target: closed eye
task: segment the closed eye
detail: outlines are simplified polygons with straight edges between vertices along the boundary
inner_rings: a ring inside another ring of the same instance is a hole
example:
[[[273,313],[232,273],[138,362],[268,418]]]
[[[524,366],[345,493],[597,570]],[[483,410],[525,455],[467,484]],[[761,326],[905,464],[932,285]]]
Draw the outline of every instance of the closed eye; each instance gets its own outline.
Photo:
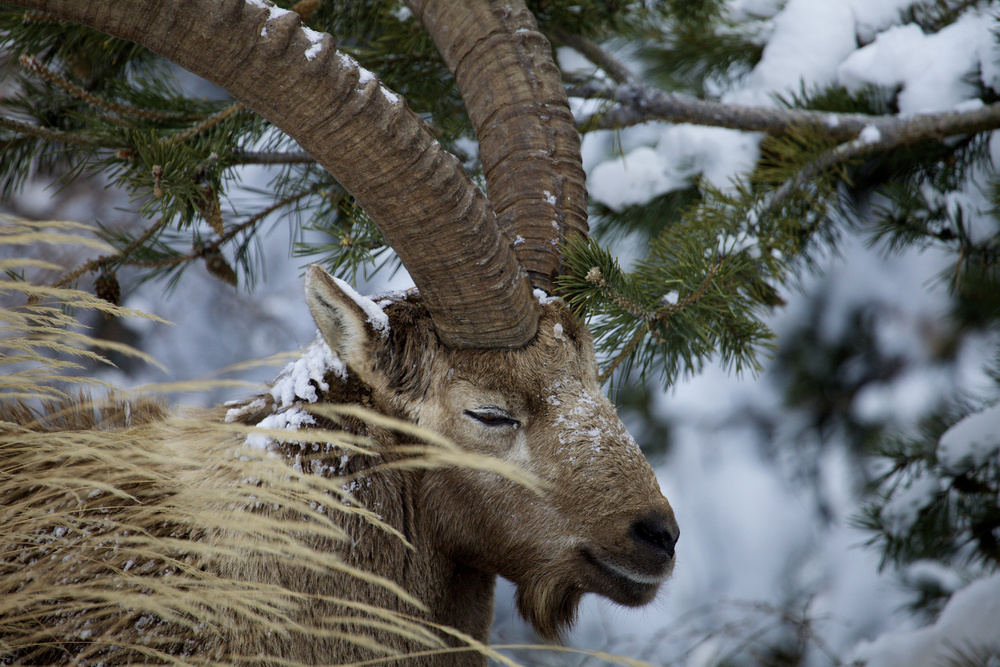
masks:
[[[486,407],[475,410],[465,410],[464,414],[480,423],[489,427],[507,427],[516,429],[520,426],[520,422],[512,417],[505,411],[495,407]]]

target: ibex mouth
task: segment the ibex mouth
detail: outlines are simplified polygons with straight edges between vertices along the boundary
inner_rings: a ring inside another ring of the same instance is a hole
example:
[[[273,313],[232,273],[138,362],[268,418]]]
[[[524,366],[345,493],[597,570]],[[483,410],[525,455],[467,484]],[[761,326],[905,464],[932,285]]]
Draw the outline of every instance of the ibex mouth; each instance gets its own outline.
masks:
[[[647,603],[653,599],[660,585],[669,575],[673,568],[668,568],[658,574],[652,574],[638,571],[612,559],[600,556],[587,547],[581,550],[584,558],[595,570],[596,593],[602,594],[619,603],[629,606],[639,606]]]

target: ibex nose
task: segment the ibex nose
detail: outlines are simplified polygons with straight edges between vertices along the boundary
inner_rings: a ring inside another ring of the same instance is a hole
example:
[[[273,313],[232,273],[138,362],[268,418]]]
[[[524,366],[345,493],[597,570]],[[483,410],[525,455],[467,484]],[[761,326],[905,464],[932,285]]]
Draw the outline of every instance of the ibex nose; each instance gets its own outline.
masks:
[[[658,513],[647,516],[635,522],[632,528],[631,535],[634,540],[665,559],[671,559],[674,555],[674,548],[679,535],[679,529],[675,520],[672,516],[668,516]]]

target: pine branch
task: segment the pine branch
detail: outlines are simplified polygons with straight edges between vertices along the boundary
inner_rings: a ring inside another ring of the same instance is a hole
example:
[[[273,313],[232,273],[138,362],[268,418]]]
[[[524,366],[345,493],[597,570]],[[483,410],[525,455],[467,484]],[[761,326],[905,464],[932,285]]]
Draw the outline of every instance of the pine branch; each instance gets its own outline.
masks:
[[[669,326],[669,321],[674,314],[699,302],[706,293],[718,274],[721,265],[717,261],[709,268],[703,281],[693,293],[676,303],[669,303],[661,300],[662,306],[655,310],[647,308],[625,295],[605,279],[599,268],[595,266],[588,271],[584,279],[596,287],[619,308],[639,320],[641,324],[628,342],[605,369],[600,374],[598,380],[602,383],[609,379],[617,368],[632,355],[647,333],[651,331],[654,324],[659,324],[665,327]],[[654,339],[658,338],[654,332]]]
[[[210,243],[204,244],[189,253],[158,260],[130,260],[129,257],[137,250],[145,247],[148,241],[170,221],[166,218],[161,218],[125,247],[116,253],[99,257],[85,263],[68,273],[52,284],[52,287],[63,287],[86,273],[108,268],[114,265],[124,265],[150,269],[162,269],[176,266],[199,259],[210,261],[218,256],[222,246],[231,240],[238,234],[251,228],[273,212],[320,190],[322,185],[317,185],[311,188],[291,195],[258,212],[243,222],[229,228],[225,233]],[[220,271],[212,270],[218,275]]]
[[[873,124],[864,127],[856,137],[824,153],[803,167],[790,179],[783,183],[771,193],[760,212],[761,216],[775,212],[786,199],[807,183],[812,182],[825,172],[850,160],[877,152],[889,151],[906,145],[929,140],[939,140],[945,136],[968,133],[952,131],[963,123],[962,119],[953,118],[947,121],[932,118],[928,115],[901,119],[897,122]],[[994,117],[1000,125],[1000,104],[994,104],[975,111],[988,111],[988,114],[981,114],[982,118]],[[955,116],[953,112],[934,116]],[[981,122],[965,120],[966,126],[972,122]]]
[[[238,234],[252,228],[273,212],[317,192],[325,186],[320,183],[313,187],[293,194],[260,211],[241,223],[231,226],[226,232],[210,243],[203,245],[184,255],[179,255],[160,260],[123,261],[123,264],[144,268],[160,269],[176,266],[202,258],[210,258],[219,254],[221,247],[232,239]]]
[[[632,355],[649,330],[648,322],[637,329],[634,335],[622,350],[608,366],[602,371],[598,377],[598,382],[602,384],[608,380],[613,374],[616,369],[627,359]]]
[[[44,65],[34,57],[23,55],[19,58],[19,63],[26,69],[50,84],[59,88],[92,106],[118,116],[127,116],[147,120],[175,120],[187,118],[188,114],[172,112],[150,110],[110,101],[87,91],[72,83],[53,70]]]
[[[10,130],[20,134],[37,137],[49,141],[91,147],[110,147],[105,144],[75,133],[56,130],[19,121],[4,117],[0,117],[0,129]]]
[[[205,132],[235,114],[245,110],[245,105],[239,101],[228,106],[194,126],[182,132],[163,139],[161,142],[165,145],[176,145],[184,142],[192,137]]]

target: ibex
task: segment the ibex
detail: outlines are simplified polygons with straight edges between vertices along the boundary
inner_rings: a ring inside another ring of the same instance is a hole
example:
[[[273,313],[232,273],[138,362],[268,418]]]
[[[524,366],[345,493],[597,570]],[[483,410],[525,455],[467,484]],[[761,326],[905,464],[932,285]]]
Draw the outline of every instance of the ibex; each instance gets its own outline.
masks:
[[[277,380],[271,392],[219,410],[219,419],[263,426],[302,426],[282,442],[251,435],[251,440],[308,473],[351,480],[352,499],[377,513],[395,535],[361,517],[333,514],[350,535],[346,546],[317,538],[314,549],[335,548],[346,564],[394,582],[426,606],[422,611],[377,583],[368,583],[340,569],[293,571],[256,554],[251,561],[217,559],[209,564],[221,576],[308,593],[324,592],[449,627],[484,643],[489,637],[496,575],[516,583],[519,610],[543,637],[553,638],[572,620],[583,593],[594,592],[631,607],[649,602],[673,569],[677,524],[650,468],[597,385],[591,335],[558,301],[538,305],[540,327],[530,343],[519,349],[452,349],[440,343],[423,301],[416,296],[386,302],[383,310],[337,283],[316,266],[307,272],[307,299],[322,336]],[[343,426],[375,440],[377,458],[310,443],[307,429],[319,420],[302,409],[322,402],[354,404],[437,431],[468,451],[495,457],[525,469],[540,481],[537,490],[492,472],[456,467],[398,470],[391,466],[399,435],[349,419]],[[244,635],[236,624],[218,633],[206,633],[178,648],[184,653],[232,660],[234,656],[276,655],[301,662],[353,662],[373,657],[372,650],[352,640],[287,638],[258,632]],[[110,573],[76,565],[53,546],[53,535],[40,535],[38,544],[10,544],[0,537],[6,563],[4,587],[50,581],[55,590],[72,576],[110,577]],[[22,506],[8,521],[23,520],[31,475],[24,449],[11,448],[9,435],[0,464],[8,483],[0,488],[5,507]],[[73,658],[71,640],[98,632],[91,620],[77,627],[60,620],[63,646],[57,651],[36,651],[32,657],[4,656],[12,664],[40,664]],[[246,519],[268,512],[258,506],[259,486],[252,480],[222,479],[206,470],[214,485],[243,485]],[[155,427],[164,416],[153,411],[146,437],[170,438],[169,447],[194,458],[184,432]],[[382,646],[407,652],[423,646],[400,640],[397,632],[366,630]],[[84,508],[86,500],[59,497],[37,500],[34,510]],[[153,499],[147,531],[177,537],[174,523],[162,524]],[[120,568],[110,543],[106,554],[81,554],[101,567]],[[156,464],[164,476],[191,474],[190,461],[175,467],[167,460]],[[469,654],[443,655],[430,664],[471,664]],[[36,430],[73,421],[66,414],[35,421]],[[346,611],[333,602],[328,609],[309,607],[308,614],[343,615]],[[114,664],[115,654],[101,651],[92,660]],[[19,469],[26,478],[22,487],[9,482]],[[3,420],[29,421],[8,411]],[[47,543],[29,559],[18,556]],[[151,491],[130,489],[139,498]]]
[[[220,84],[282,128],[320,161],[360,202],[398,253],[420,291],[374,304],[314,266],[307,271],[306,299],[321,336],[269,393],[217,411],[218,422],[299,428],[283,441],[250,436],[250,441],[319,479],[350,479],[353,499],[379,517],[344,514],[331,517],[349,539],[316,538],[314,548],[335,550],[352,570],[277,566],[263,555],[194,560],[190,566],[259,587],[320,596],[285,632],[242,632],[239,619],[193,630],[185,640],[156,644],[154,627],[177,619],[152,619],[143,636],[161,650],[186,657],[250,664],[273,658],[302,663],[358,662],[379,657],[382,649],[413,652],[427,645],[418,636],[387,630],[377,607],[438,629],[454,644],[488,641],[496,576],[516,584],[519,610],[543,638],[553,638],[572,622],[581,597],[590,591],[631,607],[649,602],[673,569],[678,526],[650,467],[599,388],[591,334],[560,300],[548,297],[561,270],[560,239],[587,234],[586,202],[577,135],[549,48],[529,13],[516,3],[413,2],[410,6],[431,33],[459,83],[479,138],[490,199],[484,197],[409,110],[318,35],[300,29],[296,15],[279,12],[262,0],[107,0],[14,0],[141,43]],[[265,481],[230,477],[197,481],[196,457],[232,443],[204,444],[152,405],[124,417],[119,405],[103,427],[141,426],[163,481],[242,488],[242,501],[226,504],[225,512],[281,521],[285,514],[269,515]],[[459,466],[422,468],[391,466],[402,435],[357,419],[327,420],[304,409],[322,403],[352,404],[438,432],[468,452],[494,457],[529,472],[538,485],[521,484],[493,472]],[[87,653],[85,640],[95,628],[82,627],[42,642],[32,651],[6,654],[0,635],[0,662],[23,664],[52,661],[116,664],[115,653]],[[47,581],[62,583],[99,565],[41,558],[30,562],[31,574],[18,573],[17,548],[0,540],[1,576],[23,587]],[[339,428],[370,438],[381,455],[378,468],[366,454],[348,455],[309,441],[312,426]],[[162,538],[212,542],[213,533],[178,535],[171,517],[158,512],[152,499],[150,532]],[[314,635],[304,631],[312,618],[343,618],[356,636]],[[427,657],[425,665],[471,664],[486,658],[456,649]],[[40,433],[67,415],[36,419],[11,412],[4,421],[31,422],[29,432]],[[157,497],[155,482],[130,490],[135,498]],[[120,649],[132,661],[146,649],[132,642]],[[356,574],[369,571],[415,598]],[[8,482],[23,465],[2,459]],[[113,614],[101,617],[101,633],[117,623]],[[58,627],[72,626],[74,610],[68,608]],[[184,454],[172,473],[169,452]],[[30,507],[43,512],[46,497]]]

